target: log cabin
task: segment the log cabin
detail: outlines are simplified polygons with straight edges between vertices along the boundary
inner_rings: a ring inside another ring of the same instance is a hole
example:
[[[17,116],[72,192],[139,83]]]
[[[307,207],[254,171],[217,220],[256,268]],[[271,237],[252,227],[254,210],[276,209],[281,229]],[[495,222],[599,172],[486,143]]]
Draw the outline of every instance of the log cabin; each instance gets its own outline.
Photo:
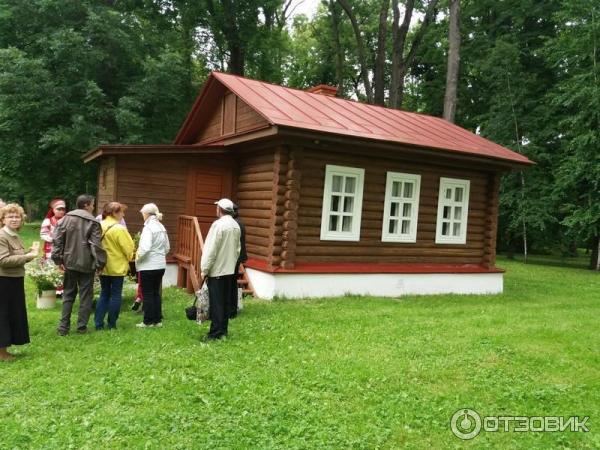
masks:
[[[164,213],[164,223],[174,243],[166,281],[190,289],[197,287],[202,241],[215,217],[215,201],[225,196],[237,202],[246,227],[248,260],[243,269],[246,287],[261,298],[335,296],[349,293],[382,296],[453,293],[474,294],[503,292],[503,271],[495,266],[499,186],[501,173],[534,164],[530,159],[439,118],[336,98],[336,88],[322,85],[303,91],[214,71],[208,78],[172,145],[103,145],[85,154],[84,162],[98,162],[98,205],[115,200],[129,205],[128,223],[133,232],[143,226],[138,211],[144,203],[155,202]]]

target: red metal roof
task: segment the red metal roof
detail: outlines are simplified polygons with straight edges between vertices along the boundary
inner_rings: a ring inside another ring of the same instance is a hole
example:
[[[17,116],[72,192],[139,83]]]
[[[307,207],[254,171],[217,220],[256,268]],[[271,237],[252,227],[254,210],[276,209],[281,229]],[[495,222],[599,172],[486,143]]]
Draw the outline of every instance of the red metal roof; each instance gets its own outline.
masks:
[[[529,159],[522,155],[466,130],[443,119],[431,116],[362,103],[285,87],[229,74],[213,72],[206,85],[214,78],[239,97],[273,125],[298,128],[308,130],[411,145],[503,160],[521,164],[534,164]]]

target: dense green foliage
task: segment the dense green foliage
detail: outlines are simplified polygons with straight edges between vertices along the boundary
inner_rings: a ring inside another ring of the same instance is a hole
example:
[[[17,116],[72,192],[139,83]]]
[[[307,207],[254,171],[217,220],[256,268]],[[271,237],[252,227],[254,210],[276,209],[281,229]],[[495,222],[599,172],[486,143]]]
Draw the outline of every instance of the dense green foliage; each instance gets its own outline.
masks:
[[[598,328],[600,277],[587,271],[500,261],[507,270],[504,294],[495,296],[432,296],[395,299],[356,297],[294,301],[248,301],[242,314],[231,323],[228,340],[207,345],[198,340],[208,330],[184,319],[183,309],[191,299],[180,290],[165,289],[165,326],[160,329],[135,329],[140,316],[127,309],[134,292],[127,290],[118,330],[60,337],[54,333],[60,310],[35,310],[35,288],[29,282],[27,288],[32,344],[16,349],[21,356],[13,363],[3,364],[0,403],[3,447],[36,449],[93,448],[356,449],[428,449],[471,448],[536,449],[561,448],[594,449],[600,446],[594,418],[600,416]],[[449,421],[455,410],[469,406],[483,415],[529,415],[590,416],[590,433],[482,433],[471,442],[460,441],[450,432]]]
[[[366,101],[365,72],[377,96],[378,88],[389,105],[392,86],[395,38],[393,0],[349,0],[364,46],[362,59],[349,15],[336,0],[322,0],[314,17],[290,16],[295,3],[288,0],[130,0],[118,1],[0,0],[0,197],[25,201],[35,215],[52,196],[63,195],[71,201],[78,192],[95,190],[95,166],[82,166],[80,155],[102,143],[164,143],[172,140],[209,69],[225,70],[302,89],[322,82],[338,86],[341,95]],[[537,166],[504,176],[502,184],[499,249],[520,250],[526,234],[530,247],[539,253],[557,249],[571,255],[577,247],[596,248],[600,232],[600,91],[598,55],[600,5],[595,0],[461,0],[461,56],[456,123],[533,158]],[[435,2],[437,13],[424,29],[420,25],[431,1],[413,2],[416,13],[400,55],[407,64],[402,108],[441,116],[444,98],[448,36],[448,1]],[[380,20],[381,5],[388,5],[387,20]]]

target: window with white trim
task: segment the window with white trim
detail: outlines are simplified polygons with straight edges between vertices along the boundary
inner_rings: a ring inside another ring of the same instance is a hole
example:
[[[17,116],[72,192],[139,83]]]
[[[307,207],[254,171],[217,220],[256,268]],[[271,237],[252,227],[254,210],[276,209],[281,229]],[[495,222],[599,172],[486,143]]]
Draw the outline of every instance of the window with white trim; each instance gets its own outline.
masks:
[[[470,180],[447,178],[441,177],[440,181],[436,233],[436,244],[465,244],[466,240],[468,209],[469,200]]]
[[[359,241],[361,221],[364,178],[364,169],[331,165],[327,165],[326,169],[323,200],[321,228],[321,240]]]
[[[384,217],[382,231],[382,242],[416,242],[420,185],[421,175],[391,172],[387,172],[385,200],[384,207]]]

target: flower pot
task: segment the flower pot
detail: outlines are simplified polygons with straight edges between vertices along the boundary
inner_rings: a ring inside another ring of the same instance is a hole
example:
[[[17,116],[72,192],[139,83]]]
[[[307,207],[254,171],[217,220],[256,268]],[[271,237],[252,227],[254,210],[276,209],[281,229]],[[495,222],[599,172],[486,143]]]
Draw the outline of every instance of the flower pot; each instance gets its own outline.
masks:
[[[51,309],[55,307],[56,303],[56,290],[43,290],[38,296],[37,301],[37,305],[36,305],[38,309]]]

